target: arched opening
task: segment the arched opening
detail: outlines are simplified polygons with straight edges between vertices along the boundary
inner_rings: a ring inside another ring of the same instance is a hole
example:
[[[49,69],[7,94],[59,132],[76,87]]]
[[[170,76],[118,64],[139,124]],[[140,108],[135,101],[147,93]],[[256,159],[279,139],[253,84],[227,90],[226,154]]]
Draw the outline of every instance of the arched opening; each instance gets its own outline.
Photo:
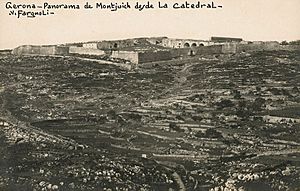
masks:
[[[188,53],[189,56],[195,56],[195,52],[192,50],[191,49]]]
[[[198,45],[196,43],[191,43],[193,44],[190,46],[195,47]]]
[[[204,44],[202,43],[200,43],[199,46],[204,46]]]
[[[190,44],[189,43],[185,43],[184,46],[185,48],[190,47]]]
[[[116,43],[114,43],[113,47],[116,48],[118,48],[118,44]]]

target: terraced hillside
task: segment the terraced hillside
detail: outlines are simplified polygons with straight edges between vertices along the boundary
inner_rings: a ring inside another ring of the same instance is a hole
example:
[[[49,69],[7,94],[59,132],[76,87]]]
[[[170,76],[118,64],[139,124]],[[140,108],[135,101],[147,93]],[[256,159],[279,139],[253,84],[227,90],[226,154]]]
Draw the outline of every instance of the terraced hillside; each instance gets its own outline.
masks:
[[[180,190],[294,190],[300,189],[300,128],[300,51],[265,52],[247,53],[235,55],[217,55],[145,64],[133,71],[124,70],[117,66],[101,64],[74,57],[18,57],[10,55],[2,55],[0,59],[0,102],[1,106],[0,135],[1,148],[0,171],[0,188],[11,190]]]

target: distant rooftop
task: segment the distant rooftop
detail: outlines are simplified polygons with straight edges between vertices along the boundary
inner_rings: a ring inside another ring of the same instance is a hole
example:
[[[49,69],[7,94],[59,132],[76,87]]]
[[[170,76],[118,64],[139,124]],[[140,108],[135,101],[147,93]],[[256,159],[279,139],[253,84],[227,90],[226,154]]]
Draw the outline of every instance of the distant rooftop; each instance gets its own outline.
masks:
[[[226,37],[211,37],[211,39],[210,40],[214,42],[240,42],[244,40],[242,38],[238,38]]]

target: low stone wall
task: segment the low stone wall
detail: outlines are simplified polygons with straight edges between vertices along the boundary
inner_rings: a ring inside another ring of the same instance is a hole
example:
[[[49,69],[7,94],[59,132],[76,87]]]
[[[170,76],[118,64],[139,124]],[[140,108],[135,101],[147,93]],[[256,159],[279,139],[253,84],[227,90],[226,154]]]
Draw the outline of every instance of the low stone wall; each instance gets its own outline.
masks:
[[[89,48],[79,47],[75,47],[71,46],[70,48],[69,46],[69,53],[79,54],[94,55],[104,55],[105,53],[105,51],[97,49]]]

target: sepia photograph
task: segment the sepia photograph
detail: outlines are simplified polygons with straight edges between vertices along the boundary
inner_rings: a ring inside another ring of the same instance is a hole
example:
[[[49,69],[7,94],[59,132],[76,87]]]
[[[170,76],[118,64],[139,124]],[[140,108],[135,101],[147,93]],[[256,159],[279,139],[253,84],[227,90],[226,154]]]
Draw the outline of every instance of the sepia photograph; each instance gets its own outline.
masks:
[[[201,0],[130,0],[126,1],[94,0],[1,0],[0,6],[0,191],[300,191],[300,0]]]

